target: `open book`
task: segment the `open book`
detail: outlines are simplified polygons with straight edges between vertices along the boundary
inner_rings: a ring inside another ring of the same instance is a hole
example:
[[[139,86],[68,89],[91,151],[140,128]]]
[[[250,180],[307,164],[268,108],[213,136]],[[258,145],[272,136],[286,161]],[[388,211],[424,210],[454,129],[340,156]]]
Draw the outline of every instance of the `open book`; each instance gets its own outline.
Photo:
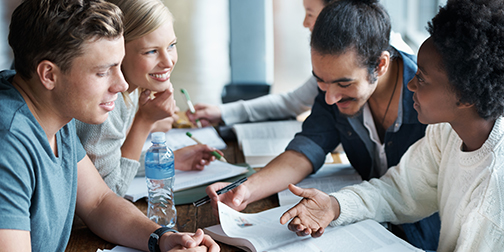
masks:
[[[246,163],[253,167],[263,167],[274,158],[284,152],[290,141],[294,138],[295,134],[301,131],[302,127],[302,122],[294,120],[284,120],[282,121],[274,121],[236,124],[232,126],[237,138],[240,149],[243,151]],[[333,162],[331,155],[329,153],[326,162]]]
[[[390,252],[423,251],[412,246],[394,235],[377,222],[372,220],[367,220],[345,226],[335,227],[327,227],[323,235],[319,238],[305,237],[299,237],[293,232],[288,230],[287,226],[281,225],[279,221],[281,215],[292,206],[282,206],[264,211],[259,213],[251,214],[240,213],[219,202],[219,217],[221,224],[205,228],[204,231],[214,239],[221,242],[238,247],[244,250],[253,252],[260,251],[271,251],[308,252],[335,251],[358,252]]]

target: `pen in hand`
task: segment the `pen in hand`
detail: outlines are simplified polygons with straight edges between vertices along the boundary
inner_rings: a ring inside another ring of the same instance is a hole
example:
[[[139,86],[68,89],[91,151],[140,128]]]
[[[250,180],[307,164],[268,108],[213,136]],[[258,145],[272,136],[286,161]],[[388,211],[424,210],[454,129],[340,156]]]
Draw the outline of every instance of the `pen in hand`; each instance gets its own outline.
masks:
[[[221,189],[216,191],[217,195],[219,195],[227,192],[237,187],[246,181],[247,179],[248,178],[244,177],[232,183]],[[196,207],[198,207],[207,203],[211,201],[210,200],[209,196],[206,196],[202,198],[192,203]]]
[[[189,94],[186,90],[182,88],[181,91],[185,96],[187,104],[191,113],[194,114],[196,112],[194,107],[191,101]],[[195,120],[198,128],[201,128],[202,126],[202,125],[199,119],[197,119]]]
[[[212,151],[211,154],[217,158],[219,160],[223,162],[227,162],[227,160],[221,155],[216,151]],[[202,144],[199,140],[194,137],[190,132],[186,132],[186,135],[195,141],[196,143],[201,144]]]

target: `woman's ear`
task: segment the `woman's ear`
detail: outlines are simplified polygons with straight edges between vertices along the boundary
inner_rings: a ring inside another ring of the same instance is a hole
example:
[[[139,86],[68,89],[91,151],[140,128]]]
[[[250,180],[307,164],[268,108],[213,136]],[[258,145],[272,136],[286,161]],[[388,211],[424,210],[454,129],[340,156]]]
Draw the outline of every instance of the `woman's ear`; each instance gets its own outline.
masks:
[[[470,108],[474,106],[474,104],[466,102],[462,102],[459,100],[456,104],[458,108]]]
[[[60,70],[53,62],[46,60],[42,60],[37,66],[36,71],[39,78],[41,82],[44,86],[46,89],[50,90],[54,89],[56,82],[58,74],[59,72],[60,74]]]
[[[383,51],[379,59],[379,65],[378,65],[376,70],[377,76],[381,76],[385,74],[390,66],[391,56],[389,52],[387,51]]]

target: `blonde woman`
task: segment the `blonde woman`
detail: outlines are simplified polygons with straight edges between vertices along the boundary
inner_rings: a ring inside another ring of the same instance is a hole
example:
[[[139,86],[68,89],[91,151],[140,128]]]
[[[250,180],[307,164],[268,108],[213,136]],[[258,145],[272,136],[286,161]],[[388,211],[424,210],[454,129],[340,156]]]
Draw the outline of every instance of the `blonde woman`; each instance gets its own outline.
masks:
[[[173,96],[173,88],[169,78],[178,59],[176,46],[177,40],[174,32],[172,15],[166,6],[159,0],[108,0],[120,7],[124,14],[125,20],[125,55],[121,68],[129,87],[115,103],[115,109],[109,114],[109,118],[102,125],[92,125],[78,121],[76,125],[78,135],[87,153],[97,168],[100,174],[109,187],[118,195],[123,196],[127,190],[132,180],[140,169],[141,165],[142,147],[150,132],[156,128],[169,129],[172,122],[171,118],[177,108]],[[215,159],[209,152],[216,150],[205,145],[194,145],[175,151],[175,168],[181,170],[201,170],[211,161]]]

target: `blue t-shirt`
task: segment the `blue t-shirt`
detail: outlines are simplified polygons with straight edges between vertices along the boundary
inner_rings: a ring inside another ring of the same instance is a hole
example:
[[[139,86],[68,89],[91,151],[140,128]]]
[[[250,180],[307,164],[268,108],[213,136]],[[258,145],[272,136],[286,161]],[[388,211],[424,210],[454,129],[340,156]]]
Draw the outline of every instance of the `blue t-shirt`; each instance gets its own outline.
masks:
[[[75,210],[77,187],[77,163],[84,158],[85,152],[75,132],[75,124],[73,120],[62,128],[56,133],[58,157],[54,155],[44,131],[29,109],[22,96],[10,83],[15,71],[1,71],[0,76],[0,123],[0,229],[13,229],[30,231],[32,251],[64,251],[70,235]]]

